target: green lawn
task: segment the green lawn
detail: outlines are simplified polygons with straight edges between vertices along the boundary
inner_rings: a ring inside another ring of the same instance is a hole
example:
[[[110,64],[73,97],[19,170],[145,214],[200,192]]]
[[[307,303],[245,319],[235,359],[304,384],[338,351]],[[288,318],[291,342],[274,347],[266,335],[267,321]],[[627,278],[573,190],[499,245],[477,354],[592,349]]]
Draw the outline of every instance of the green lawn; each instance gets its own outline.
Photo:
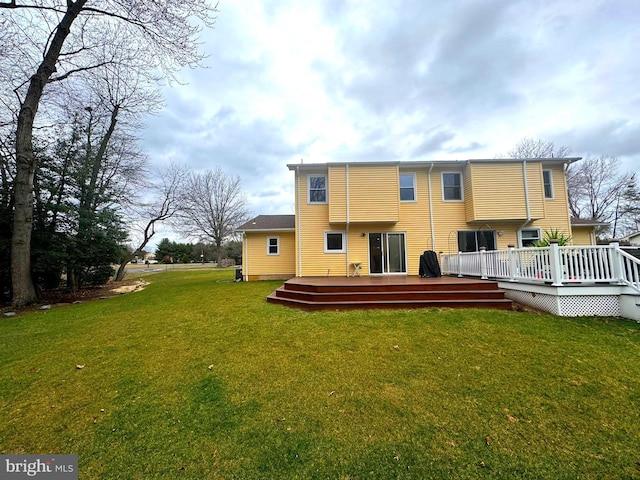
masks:
[[[431,310],[323,312],[310,313],[265,303],[265,297],[279,282],[232,283],[233,271],[173,271],[148,277],[152,283],[142,292],[0,319],[0,453],[78,453],[81,479],[329,478],[333,479],[408,478],[582,478],[640,478],[640,325],[631,321],[594,318],[569,319],[540,314],[475,310]]]

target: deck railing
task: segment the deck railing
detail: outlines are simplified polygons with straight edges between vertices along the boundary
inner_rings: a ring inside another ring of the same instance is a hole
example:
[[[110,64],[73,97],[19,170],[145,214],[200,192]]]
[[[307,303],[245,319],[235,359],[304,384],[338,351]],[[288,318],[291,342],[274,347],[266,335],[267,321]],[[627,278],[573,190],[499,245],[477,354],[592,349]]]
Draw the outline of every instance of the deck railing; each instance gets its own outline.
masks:
[[[473,252],[441,255],[441,269],[444,274],[499,279],[527,283],[549,283],[555,286],[598,283],[621,284],[627,285],[640,292],[640,260],[621,249],[619,244],[615,242],[605,246],[563,246],[553,243],[548,247],[534,248],[511,248],[503,250]]]

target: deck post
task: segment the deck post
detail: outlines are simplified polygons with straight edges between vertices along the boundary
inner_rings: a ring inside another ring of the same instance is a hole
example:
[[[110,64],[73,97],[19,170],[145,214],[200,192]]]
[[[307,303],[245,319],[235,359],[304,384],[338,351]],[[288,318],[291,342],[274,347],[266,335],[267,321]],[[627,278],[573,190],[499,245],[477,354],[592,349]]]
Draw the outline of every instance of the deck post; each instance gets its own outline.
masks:
[[[486,247],[482,246],[481,248],[480,246],[480,267],[481,279],[488,279],[487,272],[486,248]]]
[[[550,256],[549,260],[550,264],[550,273],[553,286],[562,286],[562,270],[561,257],[559,249],[558,241],[554,239],[550,241]]]
[[[461,263],[461,256],[462,252],[460,251],[458,251],[457,260],[457,264],[458,276],[459,278],[463,277]]]
[[[509,275],[509,281],[514,282],[516,281],[515,277],[517,266],[515,250],[515,245],[508,245],[508,264],[507,264]]]
[[[620,245],[618,241],[614,241],[609,243],[611,259],[613,276],[618,284],[623,284],[624,276],[623,274],[624,270],[622,262],[622,257],[620,254]]]

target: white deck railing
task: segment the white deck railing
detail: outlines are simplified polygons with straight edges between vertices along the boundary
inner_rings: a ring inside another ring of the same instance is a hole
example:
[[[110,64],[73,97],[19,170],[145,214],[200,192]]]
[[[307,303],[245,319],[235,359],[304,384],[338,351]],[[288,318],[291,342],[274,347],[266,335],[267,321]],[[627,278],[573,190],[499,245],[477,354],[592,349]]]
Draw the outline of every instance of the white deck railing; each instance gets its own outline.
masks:
[[[527,283],[550,283],[554,286],[601,283],[622,284],[627,285],[640,292],[640,260],[621,249],[617,242],[604,246],[559,246],[553,243],[550,247],[534,248],[510,248],[506,250],[484,251],[441,255],[441,269],[444,274],[499,279]]]

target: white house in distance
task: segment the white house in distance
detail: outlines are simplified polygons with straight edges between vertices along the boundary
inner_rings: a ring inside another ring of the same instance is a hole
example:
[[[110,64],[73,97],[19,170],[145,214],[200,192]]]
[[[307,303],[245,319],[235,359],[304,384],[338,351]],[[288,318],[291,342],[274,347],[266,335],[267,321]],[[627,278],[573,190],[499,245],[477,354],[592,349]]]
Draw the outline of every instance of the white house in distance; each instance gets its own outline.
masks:
[[[622,238],[621,240],[629,242],[631,246],[640,246],[640,231],[636,231],[638,232],[633,233]]]

